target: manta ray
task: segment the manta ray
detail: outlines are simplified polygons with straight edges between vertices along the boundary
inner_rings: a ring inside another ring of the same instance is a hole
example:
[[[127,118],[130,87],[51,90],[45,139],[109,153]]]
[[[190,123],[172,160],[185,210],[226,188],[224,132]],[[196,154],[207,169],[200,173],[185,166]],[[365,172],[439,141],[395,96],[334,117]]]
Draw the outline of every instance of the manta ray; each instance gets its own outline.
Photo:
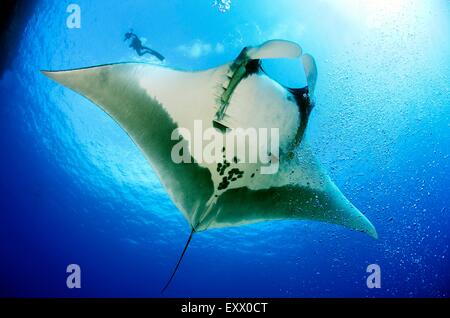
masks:
[[[305,139],[309,115],[314,104],[314,90],[317,79],[316,63],[311,55],[305,54],[297,43],[281,40],[273,40],[254,47],[246,47],[235,61],[214,68],[198,71],[182,71],[159,65],[143,63],[122,63],[103,65],[63,71],[42,71],[46,76],[82,95],[98,106],[121,126],[149,162],[172,200],[189,224],[191,233],[173,273],[164,289],[168,286],[179,266],[194,233],[210,229],[244,225],[258,222],[287,219],[320,221],[341,225],[377,238],[377,232],[371,223],[344,195],[331,180],[314,156]],[[185,133],[194,131],[194,122],[200,120],[205,128],[214,128],[222,134],[228,134],[239,128],[277,128],[279,133],[279,151],[255,162],[248,162],[240,158],[229,159],[227,149],[221,149],[224,153],[221,162],[203,162],[192,148],[193,140]],[[277,58],[299,59],[303,65],[307,80],[307,86],[302,88],[285,87],[267,75],[262,66],[261,60]],[[180,140],[184,140],[190,151],[182,154],[191,158],[191,162],[174,162],[172,152]],[[271,161],[276,161],[278,166],[277,172],[265,175],[260,171]],[[173,139],[173,132],[180,128],[184,129],[177,138]]]

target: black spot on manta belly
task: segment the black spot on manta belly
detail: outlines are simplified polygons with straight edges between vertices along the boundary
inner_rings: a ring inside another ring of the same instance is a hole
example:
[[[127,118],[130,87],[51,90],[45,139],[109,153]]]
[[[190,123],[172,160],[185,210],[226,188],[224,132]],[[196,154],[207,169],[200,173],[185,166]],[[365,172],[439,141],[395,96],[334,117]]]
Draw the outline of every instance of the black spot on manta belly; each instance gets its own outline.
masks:
[[[233,168],[229,170],[228,171],[227,175],[224,176],[226,170],[231,164],[225,160],[223,164],[219,164],[217,168],[220,174],[220,176],[223,176],[222,181],[220,183],[218,186],[218,190],[223,190],[227,189],[230,184],[242,178],[244,174],[244,171],[242,171],[237,168]]]

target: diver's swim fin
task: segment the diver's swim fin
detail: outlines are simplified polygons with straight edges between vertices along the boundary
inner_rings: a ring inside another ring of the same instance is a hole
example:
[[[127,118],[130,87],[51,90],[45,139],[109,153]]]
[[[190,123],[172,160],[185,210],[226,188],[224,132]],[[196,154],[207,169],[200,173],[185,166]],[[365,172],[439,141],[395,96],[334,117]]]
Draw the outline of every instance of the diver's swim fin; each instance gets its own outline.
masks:
[[[163,55],[156,51],[152,49],[148,49],[149,53],[150,53],[154,56],[160,61],[162,62],[166,59],[165,58]]]

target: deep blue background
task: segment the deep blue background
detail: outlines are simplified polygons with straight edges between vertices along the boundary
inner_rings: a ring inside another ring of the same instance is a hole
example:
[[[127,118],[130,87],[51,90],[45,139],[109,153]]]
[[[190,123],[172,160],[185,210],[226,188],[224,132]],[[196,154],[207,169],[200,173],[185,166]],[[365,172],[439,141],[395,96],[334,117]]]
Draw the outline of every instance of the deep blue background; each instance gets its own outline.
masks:
[[[158,297],[176,262],[189,233],[188,225],[169,199],[152,170],[126,135],[110,118],[85,99],[52,82],[39,73],[40,69],[64,69],[123,61],[150,60],[137,58],[123,41],[123,34],[131,28],[167,57],[166,66],[192,70],[212,67],[233,59],[245,45],[257,44],[272,38],[284,38],[297,41],[316,58],[319,70],[316,107],[310,122],[307,141],[337,184],[349,198],[377,226],[379,240],[338,226],[311,222],[283,221],[209,231],[195,236],[173,284],[164,296],[371,297],[448,297],[450,290],[449,232],[450,78],[450,6],[448,1],[379,1],[367,2],[355,0],[289,1],[265,1],[234,0],[230,12],[221,13],[208,1],[76,1],[82,8],[82,29],[66,29],[66,8],[70,1],[39,1],[27,22],[14,60],[0,82],[0,296],[121,296]],[[369,291],[366,286],[366,266],[372,263],[380,264],[382,271],[382,289]],[[76,262],[82,269],[82,289],[67,290],[65,266]],[[294,68],[281,64],[272,66],[274,75],[292,83],[301,80]]]

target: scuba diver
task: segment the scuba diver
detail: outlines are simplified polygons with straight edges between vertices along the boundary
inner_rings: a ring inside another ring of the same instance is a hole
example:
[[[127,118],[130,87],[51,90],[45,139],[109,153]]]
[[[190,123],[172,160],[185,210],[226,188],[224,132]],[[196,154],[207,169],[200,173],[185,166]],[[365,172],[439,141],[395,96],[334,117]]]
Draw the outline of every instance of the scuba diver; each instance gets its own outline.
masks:
[[[163,56],[159,53],[153,50],[152,49],[142,45],[142,42],[136,34],[131,31],[125,34],[125,40],[123,41],[131,40],[129,47],[134,49],[140,57],[148,53],[149,54],[154,56],[161,61],[165,61],[165,57]]]

